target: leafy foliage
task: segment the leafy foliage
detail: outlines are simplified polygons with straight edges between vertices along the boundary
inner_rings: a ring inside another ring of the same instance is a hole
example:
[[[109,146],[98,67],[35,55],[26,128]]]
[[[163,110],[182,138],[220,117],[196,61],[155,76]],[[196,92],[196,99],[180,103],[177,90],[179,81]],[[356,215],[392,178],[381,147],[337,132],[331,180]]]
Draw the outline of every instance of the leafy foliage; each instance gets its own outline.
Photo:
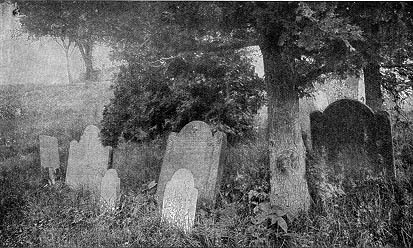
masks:
[[[264,100],[263,91],[263,82],[255,73],[253,69],[241,52],[227,52],[212,54],[196,54],[189,56],[173,58],[162,66],[142,66],[142,64],[131,64],[127,67],[122,68],[115,84],[114,90],[115,97],[105,109],[104,114],[102,133],[104,137],[104,143],[110,145],[116,145],[122,134],[125,140],[142,141],[158,137],[170,131],[178,131],[189,122],[195,120],[205,121],[233,137],[244,137],[252,128],[253,116]]]
[[[411,3],[397,2],[379,2],[375,3],[359,2],[339,2],[337,12],[342,16],[348,18],[355,25],[359,26],[362,31],[365,39],[354,43],[357,55],[362,61],[361,66],[364,70],[364,76],[366,87],[366,103],[375,110],[383,110],[383,100],[382,87],[389,93],[393,95],[396,102],[400,100],[399,95],[412,87],[412,67],[411,60],[413,49],[412,44],[412,30],[413,26],[412,17],[413,6]]]
[[[20,20],[23,28],[30,36],[38,38],[39,37],[50,36],[63,48],[66,54],[67,60],[69,59],[69,51],[77,47],[79,50],[85,63],[87,80],[96,79],[94,74],[93,65],[93,47],[96,41],[103,41],[108,34],[105,30],[108,30],[107,26],[110,21],[112,16],[122,11],[118,4],[114,2],[66,2],[62,1],[50,2],[37,2],[17,1],[21,15]],[[69,75],[69,82],[71,80]]]

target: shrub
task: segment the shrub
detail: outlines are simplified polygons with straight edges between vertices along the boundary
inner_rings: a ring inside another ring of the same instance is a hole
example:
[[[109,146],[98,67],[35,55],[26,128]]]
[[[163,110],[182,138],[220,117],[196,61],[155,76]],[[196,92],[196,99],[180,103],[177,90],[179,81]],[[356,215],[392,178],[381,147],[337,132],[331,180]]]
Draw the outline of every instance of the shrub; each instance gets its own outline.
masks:
[[[165,141],[160,139],[139,144],[135,143],[131,143],[121,142],[118,147],[118,151],[113,151],[120,155],[113,155],[113,160],[117,156],[121,156],[123,157],[116,162],[116,169],[120,178],[122,178],[121,188],[126,192],[128,191],[139,192],[143,189],[143,185],[153,180],[157,182],[161,170],[162,158],[165,148]]]
[[[163,135],[171,131],[178,131],[185,125],[191,121],[198,120],[204,121],[229,134],[229,138],[243,136],[252,129],[253,116],[263,101],[263,80],[256,75],[248,61],[238,53],[228,53],[222,54],[196,54],[192,56],[176,58],[163,64],[155,66],[148,63],[144,65],[132,62],[126,67],[122,67],[115,82],[114,91],[115,96],[105,108],[102,133],[104,138],[103,142],[107,145],[116,146],[121,135],[128,141],[141,141],[150,140]]]

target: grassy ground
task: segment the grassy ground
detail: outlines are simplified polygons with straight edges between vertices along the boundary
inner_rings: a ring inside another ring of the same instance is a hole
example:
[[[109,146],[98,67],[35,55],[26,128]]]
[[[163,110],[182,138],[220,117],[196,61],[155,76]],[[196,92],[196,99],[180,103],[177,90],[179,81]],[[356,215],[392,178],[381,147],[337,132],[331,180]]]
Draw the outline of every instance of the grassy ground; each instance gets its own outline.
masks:
[[[145,183],[156,179],[160,166],[163,146],[161,141],[139,146],[144,158],[135,166],[130,165],[117,168],[121,179],[121,197],[118,208],[112,212],[101,212],[88,192],[72,191],[62,183],[67,158],[68,144],[71,139],[79,137],[86,124],[94,120],[94,110],[86,114],[79,114],[92,103],[93,96],[103,101],[105,92],[97,88],[56,88],[47,93],[42,89],[34,93],[33,89],[24,91],[13,89],[7,90],[20,96],[19,101],[5,97],[9,105],[24,110],[20,116],[9,113],[13,118],[6,119],[14,125],[3,124],[12,131],[3,133],[10,141],[2,139],[3,155],[9,146],[15,149],[0,159],[0,247],[210,247],[254,247],[258,246],[293,247],[413,247],[413,166],[408,156],[403,155],[403,144],[413,144],[413,131],[396,136],[397,179],[393,182],[381,177],[360,179],[344,189],[345,194],[329,198],[322,209],[320,202],[314,202],[311,211],[292,221],[283,218],[288,230],[283,230],[281,220],[273,222],[270,215],[265,215],[263,208],[269,197],[269,161],[265,143],[261,141],[246,141],[229,148],[225,166],[224,176],[216,209],[198,209],[192,234],[186,234],[162,222],[152,191],[144,191]],[[41,171],[36,138],[40,133],[58,136],[62,166],[60,182],[54,186],[47,186],[46,171]],[[7,108],[2,108],[2,115],[7,117]],[[73,109],[64,115],[59,112]],[[64,105],[53,103],[64,101]],[[63,97],[66,93],[72,98]]]
[[[252,142],[230,148],[227,160],[225,178],[220,193],[218,206],[215,210],[198,209],[193,234],[185,234],[162,222],[152,192],[143,191],[134,184],[123,183],[119,207],[113,212],[100,212],[87,192],[73,191],[61,183],[51,187],[43,180],[37,155],[11,158],[3,162],[0,180],[2,187],[0,194],[0,247],[154,247],[189,246],[204,247],[252,247],[259,246],[292,247],[413,247],[413,200],[412,171],[399,171],[400,178],[393,183],[383,178],[368,179],[357,181],[355,185],[345,189],[346,195],[329,199],[322,212],[315,204],[310,212],[288,223],[288,229],[286,233],[277,225],[266,221],[259,223],[253,221],[258,214],[256,206],[268,199],[269,188],[266,152],[263,144]],[[145,149],[153,155],[149,144]]]

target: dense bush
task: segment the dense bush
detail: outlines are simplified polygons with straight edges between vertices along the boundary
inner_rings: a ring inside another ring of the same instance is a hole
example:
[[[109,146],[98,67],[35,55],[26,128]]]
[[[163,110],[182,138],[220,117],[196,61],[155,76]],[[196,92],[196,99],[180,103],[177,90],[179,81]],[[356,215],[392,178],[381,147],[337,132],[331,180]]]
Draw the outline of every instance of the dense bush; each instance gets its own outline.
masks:
[[[104,111],[103,127],[102,131],[105,145],[116,146],[121,135],[127,140],[136,141],[150,140],[173,131],[178,131],[189,122],[195,120],[201,120],[228,134],[230,139],[245,136],[252,128],[253,116],[264,100],[263,91],[264,87],[262,79],[258,78],[248,60],[239,52],[227,52],[222,54],[196,54],[192,56],[174,58],[157,65],[147,63],[144,67],[141,63],[131,63],[121,69],[114,86],[114,97]]]

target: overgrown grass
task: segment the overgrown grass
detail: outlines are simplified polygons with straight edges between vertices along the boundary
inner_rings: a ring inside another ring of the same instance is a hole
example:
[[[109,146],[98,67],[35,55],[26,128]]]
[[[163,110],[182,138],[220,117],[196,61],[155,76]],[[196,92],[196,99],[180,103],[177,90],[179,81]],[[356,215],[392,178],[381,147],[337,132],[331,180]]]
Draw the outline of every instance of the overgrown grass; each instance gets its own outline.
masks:
[[[112,167],[116,169],[120,178],[122,178],[121,189],[126,192],[127,191],[139,192],[142,188],[142,184],[147,184],[152,181],[157,181],[161,170],[162,159],[166,144],[165,140],[157,139],[148,144],[141,144],[121,142],[114,150]]]
[[[152,192],[141,193],[133,183],[124,185],[118,208],[112,212],[100,212],[98,206],[91,200],[89,192],[73,191],[61,183],[48,187],[42,178],[38,156],[17,157],[2,163],[1,186],[0,247],[169,247],[173,246],[214,247],[250,247],[263,246],[286,247],[413,247],[413,185],[409,179],[413,174],[411,169],[400,171],[404,175],[395,181],[389,181],[384,178],[365,179],[357,181],[350,187],[345,188],[346,195],[329,199],[321,213],[317,208],[288,223],[288,231],[284,232],[276,225],[269,222],[253,224],[252,220],[256,215],[256,205],[268,200],[269,185],[268,156],[263,142],[249,142],[229,148],[224,176],[217,208],[213,210],[198,209],[196,217],[195,226],[191,234],[186,234],[161,221],[160,214]],[[155,153],[147,146],[148,156]],[[146,166],[154,166],[149,158]]]
[[[0,247],[187,247],[254,247],[258,246],[293,247],[413,247],[413,160],[409,147],[413,147],[413,131],[406,129],[402,132],[396,129],[395,146],[397,176],[394,182],[382,177],[366,178],[360,177],[351,184],[345,184],[345,194],[331,197],[319,209],[319,202],[315,202],[310,212],[292,221],[285,219],[288,226],[287,233],[277,224],[270,221],[254,222],[260,213],[259,206],[268,202],[270,187],[269,156],[266,143],[260,139],[245,142],[229,147],[216,209],[198,209],[192,234],[186,234],[161,221],[159,208],[154,198],[154,190],[142,192],[147,182],[158,178],[165,143],[159,141],[149,144],[141,144],[138,149],[139,162],[130,161],[117,168],[121,181],[121,198],[117,209],[112,212],[101,212],[89,192],[73,191],[63,184],[69,143],[73,139],[78,139],[93,113],[88,116],[79,115],[83,110],[76,105],[77,99],[88,99],[88,93],[98,97],[100,90],[89,89],[81,93],[73,89],[77,95],[70,100],[63,101],[69,106],[46,105],[38,111],[48,118],[36,117],[36,106],[44,106],[44,102],[61,102],[61,94],[50,92],[43,100],[41,90],[31,89],[26,97],[20,91],[19,96],[24,101],[16,102],[14,107],[29,106],[31,110],[14,120],[16,125],[5,122],[3,126],[13,128],[2,133],[11,140],[15,139],[11,150],[0,151]],[[37,138],[39,133],[58,136],[61,166],[58,185],[47,186],[46,173],[40,169]],[[317,176],[308,174],[310,185],[319,180]],[[1,146],[8,148],[8,140]],[[5,108],[2,113],[8,113],[9,108]],[[308,160],[311,166],[311,155]]]
[[[40,134],[54,136],[59,139],[59,144],[64,148],[68,148],[69,142],[74,139],[79,140],[80,136],[87,125],[93,124],[99,126],[102,115],[103,107],[113,95],[108,82],[100,82],[99,84],[85,85],[81,84],[77,85],[12,85],[0,86],[0,160],[20,154],[29,154],[39,149],[38,137]]]

